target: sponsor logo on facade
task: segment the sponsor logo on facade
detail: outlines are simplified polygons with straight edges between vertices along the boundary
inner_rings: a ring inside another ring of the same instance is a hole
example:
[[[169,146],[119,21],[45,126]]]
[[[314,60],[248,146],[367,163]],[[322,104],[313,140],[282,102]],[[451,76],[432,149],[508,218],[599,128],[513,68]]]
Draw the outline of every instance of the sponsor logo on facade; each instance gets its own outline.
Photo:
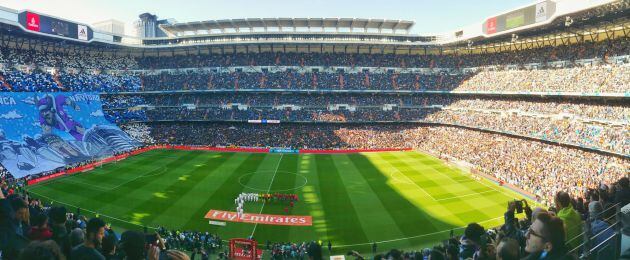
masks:
[[[486,32],[487,34],[491,34],[496,33],[497,29],[497,18],[495,17],[491,18],[489,18],[486,22]]]
[[[37,31],[39,32],[40,30],[40,16],[37,14],[29,12],[27,12],[26,15],[26,27],[28,30]]]
[[[87,26],[83,25],[78,25],[77,28],[78,32],[77,30],[78,39],[80,40],[84,40],[87,41],[88,39],[88,30]]]
[[[298,216],[278,215],[256,214],[245,213],[242,218],[238,218],[237,212],[224,211],[216,210],[210,210],[205,216],[205,218],[214,220],[234,222],[252,223],[257,224],[273,225],[296,226],[312,226],[312,216]]]
[[[536,6],[535,21],[536,23],[545,21],[547,18],[547,3],[545,2],[541,2],[543,3],[538,3]]]

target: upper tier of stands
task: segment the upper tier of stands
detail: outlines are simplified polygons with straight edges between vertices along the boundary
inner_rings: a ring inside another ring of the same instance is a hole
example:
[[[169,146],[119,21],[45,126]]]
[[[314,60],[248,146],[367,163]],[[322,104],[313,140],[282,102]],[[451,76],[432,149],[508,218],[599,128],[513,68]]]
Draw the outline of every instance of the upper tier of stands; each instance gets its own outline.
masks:
[[[216,67],[247,66],[313,66],[332,67],[337,66],[360,67],[433,68],[463,68],[514,64],[547,63],[557,61],[571,61],[585,59],[603,58],[629,54],[627,36],[615,39],[597,42],[584,42],[576,44],[557,46],[551,46],[525,50],[478,54],[468,54],[464,55],[450,54],[437,55],[429,54],[425,55],[346,53],[277,53],[273,52],[259,53],[219,53],[208,54],[192,53],[188,55],[180,55],[164,57],[151,57],[111,56],[96,52],[74,53],[69,53],[39,50],[29,50],[0,47],[0,64],[17,65],[32,65],[40,67],[49,67],[93,70],[139,70]]]
[[[266,90],[270,89],[307,90],[365,90],[460,91],[513,92],[567,92],[590,93],[627,93],[630,89],[630,66],[609,64],[601,66],[580,66],[556,69],[482,70],[476,73],[451,75],[444,73],[436,75],[429,75],[422,73],[404,73],[388,72],[380,73],[360,72],[356,73],[340,72],[330,73],[310,72],[300,73],[292,71],[276,72],[216,72],[206,71],[184,72],[165,72],[158,74],[121,74],[123,75],[60,72],[52,73],[37,71],[26,71],[15,69],[0,70],[0,91],[91,91],[112,93],[127,92],[189,90],[236,90],[251,89]]]

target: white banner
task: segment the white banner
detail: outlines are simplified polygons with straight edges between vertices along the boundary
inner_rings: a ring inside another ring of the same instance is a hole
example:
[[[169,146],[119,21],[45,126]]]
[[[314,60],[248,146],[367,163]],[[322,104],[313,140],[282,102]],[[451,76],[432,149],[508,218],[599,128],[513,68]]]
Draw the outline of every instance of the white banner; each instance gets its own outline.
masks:
[[[210,220],[209,223],[210,225],[225,226],[226,226],[226,222],[216,221]]]
[[[537,23],[545,21],[547,18],[547,2],[541,2],[536,5],[535,14],[535,22]]]
[[[78,25],[78,32],[77,30],[78,39],[81,40],[87,41],[88,39],[88,30],[87,26],[83,25]]]

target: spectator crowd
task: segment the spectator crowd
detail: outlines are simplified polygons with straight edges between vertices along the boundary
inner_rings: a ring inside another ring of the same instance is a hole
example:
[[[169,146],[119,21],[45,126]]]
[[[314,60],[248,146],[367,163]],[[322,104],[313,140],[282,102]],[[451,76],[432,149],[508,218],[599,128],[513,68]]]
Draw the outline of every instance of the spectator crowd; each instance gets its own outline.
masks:
[[[630,166],[630,160],[626,157],[613,156],[574,148],[463,128],[442,126],[419,126],[412,124],[375,124],[349,125],[327,124],[269,124],[265,125],[230,123],[179,123],[165,122],[146,125],[136,124],[144,129],[144,135],[152,136],[156,143],[221,146],[264,147],[281,147],[299,149],[339,149],[358,148],[365,149],[388,148],[413,148],[430,152],[445,158],[452,158],[470,163],[480,171],[485,172],[506,183],[512,184],[533,194],[546,203],[552,202],[551,197],[559,190],[566,191],[573,195],[582,194],[586,189],[596,187],[601,183],[609,183],[626,175]]]
[[[391,249],[381,253],[376,242],[372,245],[373,259],[565,259],[576,259],[595,252],[597,259],[610,259],[619,257],[613,246],[621,246],[620,251],[624,259],[630,256],[630,207],[630,184],[627,176],[573,195],[562,190],[555,191],[548,208],[531,207],[526,200],[509,202],[504,215],[504,225],[487,229],[477,223],[470,223],[465,227],[461,236],[454,236],[431,248],[407,251]],[[206,232],[170,230],[160,226],[156,231],[145,231],[128,230],[119,235],[113,228],[97,215],[89,219],[77,209],[77,214],[69,212],[64,206],[55,206],[30,196],[21,183],[3,179],[0,185],[0,248],[4,259],[54,259],[58,260],[103,259],[174,259],[181,260],[194,259],[198,256],[205,260],[215,255],[219,259],[227,259],[228,252],[219,236]],[[324,245],[322,240],[309,242],[266,242],[265,248],[271,259],[322,259]],[[362,254],[351,249],[348,254],[356,259],[366,259]],[[619,221],[615,220],[616,208],[621,208]],[[327,241],[328,252],[332,253],[332,242]],[[621,235],[614,234],[619,227]],[[614,236],[622,242],[616,244]],[[519,220],[517,213],[524,213]]]

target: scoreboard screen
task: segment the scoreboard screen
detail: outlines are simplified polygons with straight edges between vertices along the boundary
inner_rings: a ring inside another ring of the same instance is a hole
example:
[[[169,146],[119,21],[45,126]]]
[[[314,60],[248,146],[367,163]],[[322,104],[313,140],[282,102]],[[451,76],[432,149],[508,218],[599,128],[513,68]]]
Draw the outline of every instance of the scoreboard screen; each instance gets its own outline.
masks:
[[[87,26],[39,14],[27,11],[25,11],[18,14],[19,23],[28,30],[53,35],[85,41],[92,39],[93,35],[93,31]]]
[[[510,29],[525,25],[525,17],[523,11],[518,11],[516,12],[510,13],[506,15],[506,20],[505,25],[506,29]]]
[[[547,19],[553,15],[556,7],[555,2],[551,1],[545,1],[522,8],[513,11],[505,14],[489,18],[482,24],[482,31],[487,34],[493,34],[516,28],[547,21]]]

